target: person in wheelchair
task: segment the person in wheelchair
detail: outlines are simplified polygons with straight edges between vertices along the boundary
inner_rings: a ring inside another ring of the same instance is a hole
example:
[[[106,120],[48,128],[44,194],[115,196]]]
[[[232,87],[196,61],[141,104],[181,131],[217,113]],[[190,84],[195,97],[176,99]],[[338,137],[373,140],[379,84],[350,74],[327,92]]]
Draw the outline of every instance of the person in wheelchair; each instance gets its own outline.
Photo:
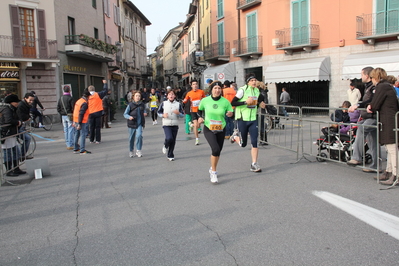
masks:
[[[337,109],[330,117],[333,122],[342,123],[349,123],[350,121],[350,117],[347,109]],[[338,124],[333,124],[329,127],[323,127],[321,130],[324,135],[327,136],[330,134],[338,133],[342,133],[340,131],[345,125],[338,126],[340,125]],[[341,107],[339,108],[349,108],[352,104],[348,101],[344,101]],[[349,129],[345,131],[345,135],[347,133]]]
[[[42,111],[46,110],[45,109],[41,103],[34,90],[30,92],[34,95],[34,100],[31,106],[30,111],[33,116],[34,120],[37,116],[39,119],[39,128],[43,128],[43,116],[41,112],[37,110],[39,109],[37,108],[38,104]]]

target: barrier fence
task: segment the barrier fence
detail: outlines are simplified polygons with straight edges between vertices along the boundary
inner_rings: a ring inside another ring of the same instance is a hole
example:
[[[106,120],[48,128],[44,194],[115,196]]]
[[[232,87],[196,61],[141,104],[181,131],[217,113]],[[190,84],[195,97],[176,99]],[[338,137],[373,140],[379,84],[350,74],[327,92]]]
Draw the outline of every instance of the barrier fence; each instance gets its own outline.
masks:
[[[347,112],[347,108],[300,107],[298,106],[274,105],[267,105],[267,107],[273,107],[277,112],[273,114],[268,111],[260,114],[259,124],[260,132],[260,144],[267,144],[292,151],[296,153],[297,162],[303,159],[310,161],[311,156],[319,162],[330,161],[345,164],[352,158],[354,148],[357,147],[361,155],[360,165],[356,165],[364,171],[375,173],[379,183],[379,173],[382,169],[381,149],[378,141],[380,132],[379,127],[379,113],[375,114],[375,120],[359,121],[355,123],[345,123],[332,121],[330,115],[334,118],[336,109]],[[369,144],[371,142],[371,134],[374,134],[376,142],[372,147],[375,147],[376,159],[371,157]],[[282,109],[286,107],[290,116],[284,116]],[[339,133],[342,126],[348,133]],[[399,145],[398,135],[396,137],[396,145]],[[395,120],[396,131],[398,128],[398,124]],[[315,113],[324,115],[310,115]],[[366,138],[364,134],[356,134],[366,132]],[[358,138],[357,142],[355,147],[355,139]],[[372,169],[370,163],[375,166]],[[370,124],[371,121],[375,121],[374,123]],[[366,109],[357,109],[361,111]],[[399,155],[396,160],[399,161]]]

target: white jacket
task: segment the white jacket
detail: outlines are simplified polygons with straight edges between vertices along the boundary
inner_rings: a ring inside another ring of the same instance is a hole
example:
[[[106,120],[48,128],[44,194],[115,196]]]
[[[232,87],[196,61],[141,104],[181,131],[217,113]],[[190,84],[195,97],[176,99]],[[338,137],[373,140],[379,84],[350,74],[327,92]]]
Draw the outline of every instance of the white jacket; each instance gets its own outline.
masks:
[[[160,107],[158,111],[161,117],[161,115],[160,113],[164,114],[167,113],[169,117],[165,118],[163,116],[162,122],[163,126],[177,126],[178,124],[178,119],[180,115],[175,114],[173,111],[176,110],[180,112],[180,103],[177,101],[169,102],[171,101],[167,100],[163,102],[162,102]],[[162,111],[163,109],[163,113]]]

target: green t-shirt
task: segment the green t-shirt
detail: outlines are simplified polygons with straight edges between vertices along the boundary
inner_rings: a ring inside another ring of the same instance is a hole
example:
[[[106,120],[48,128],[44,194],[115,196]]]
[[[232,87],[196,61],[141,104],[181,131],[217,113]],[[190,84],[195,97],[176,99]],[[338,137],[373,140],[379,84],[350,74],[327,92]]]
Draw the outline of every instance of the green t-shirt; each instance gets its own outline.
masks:
[[[211,96],[202,99],[200,103],[199,110],[205,111],[204,125],[212,131],[222,131],[226,125],[225,119],[225,115],[227,111],[234,112],[230,102],[226,98],[222,97],[218,100],[215,101]]]

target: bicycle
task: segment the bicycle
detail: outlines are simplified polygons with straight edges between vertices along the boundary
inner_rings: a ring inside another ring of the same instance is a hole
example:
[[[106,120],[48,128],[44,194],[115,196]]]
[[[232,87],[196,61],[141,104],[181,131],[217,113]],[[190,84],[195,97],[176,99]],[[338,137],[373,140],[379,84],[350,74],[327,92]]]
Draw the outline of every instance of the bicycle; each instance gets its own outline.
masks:
[[[24,135],[25,133],[30,135],[31,139],[29,147],[25,154],[25,156],[29,156],[34,154],[36,147],[36,141],[31,131],[27,130],[26,132],[22,133],[17,136],[17,142],[18,142],[20,146],[22,146],[24,142]]]
[[[47,131],[51,130],[53,125],[51,117],[47,115],[43,115],[43,112],[39,110],[38,111],[42,114],[43,122],[43,126],[42,128]],[[39,128],[39,122],[37,121],[37,117],[35,114],[31,113],[30,114],[31,120],[31,124],[32,132],[35,128]]]

